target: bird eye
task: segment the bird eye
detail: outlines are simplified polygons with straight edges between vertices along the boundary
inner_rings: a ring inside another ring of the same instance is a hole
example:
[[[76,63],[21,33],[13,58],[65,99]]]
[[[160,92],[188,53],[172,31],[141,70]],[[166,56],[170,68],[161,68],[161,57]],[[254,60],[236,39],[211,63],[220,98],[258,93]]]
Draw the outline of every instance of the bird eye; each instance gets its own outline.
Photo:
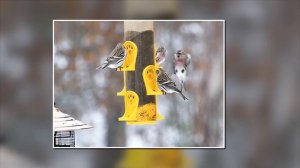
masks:
[[[177,69],[176,68],[175,73],[177,73]]]
[[[184,73],[184,69],[182,69],[181,72]]]

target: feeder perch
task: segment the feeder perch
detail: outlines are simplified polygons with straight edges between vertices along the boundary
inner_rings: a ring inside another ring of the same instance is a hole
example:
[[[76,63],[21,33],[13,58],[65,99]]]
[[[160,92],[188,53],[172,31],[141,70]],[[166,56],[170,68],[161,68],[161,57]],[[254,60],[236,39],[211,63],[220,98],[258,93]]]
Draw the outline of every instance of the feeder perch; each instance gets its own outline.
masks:
[[[123,91],[118,92],[117,95],[118,96],[124,96],[126,91],[126,71],[135,71],[136,58],[137,56],[138,49],[135,43],[131,41],[125,41],[123,44],[126,49],[126,53],[127,55],[125,60],[122,66],[123,67],[116,70],[121,71],[123,71],[124,81],[124,86],[122,90]]]
[[[121,71],[135,71],[136,57],[137,57],[138,49],[135,43],[131,41],[125,41],[123,44],[124,48],[125,46],[127,56],[126,57],[126,58],[122,66],[123,67],[117,70]]]
[[[137,111],[135,115],[136,116],[136,120],[132,121],[127,121],[127,124],[130,125],[137,125],[152,124],[156,124],[157,119],[158,120],[162,120],[166,118],[158,113],[160,112],[157,111],[157,105],[153,103],[149,103],[147,104],[146,104],[137,108]],[[155,96],[156,98],[156,103],[157,101],[157,96]]]
[[[125,112],[123,116],[119,118],[119,121],[132,121],[136,120],[136,115],[138,107],[139,102],[139,98],[137,94],[133,91],[127,91],[125,94]]]
[[[147,95],[161,95],[163,94],[159,88],[157,84],[157,76],[156,71],[158,67],[153,65],[148,65],[143,71],[143,77],[146,89]]]

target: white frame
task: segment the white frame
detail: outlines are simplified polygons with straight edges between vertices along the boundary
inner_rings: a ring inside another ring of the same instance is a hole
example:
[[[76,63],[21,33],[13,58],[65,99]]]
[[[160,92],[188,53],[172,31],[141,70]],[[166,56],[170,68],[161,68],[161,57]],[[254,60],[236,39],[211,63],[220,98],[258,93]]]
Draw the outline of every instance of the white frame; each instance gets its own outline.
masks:
[[[103,21],[156,21],[154,22],[169,21],[173,22],[180,21],[202,21],[200,22],[206,21],[213,22],[217,21],[219,22],[223,22],[223,146],[219,147],[76,147],[76,143],[74,147],[54,147],[54,130],[53,121],[52,124],[52,148],[55,149],[74,149],[72,148],[79,149],[226,149],[226,133],[225,135],[226,127],[226,123],[225,108],[226,110],[225,104],[226,100],[225,99],[226,90],[225,79],[225,61],[225,45],[225,24],[226,24],[225,20],[66,20],[54,19],[52,22],[52,27],[53,25],[52,32],[53,36],[52,41],[52,47],[53,49],[52,54],[53,58],[52,60],[53,72],[52,76],[53,80],[53,88],[52,105],[54,105],[54,57],[54,22],[67,21],[73,22],[78,21],[98,21],[96,22]],[[54,115],[52,113],[52,121],[53,119]]]

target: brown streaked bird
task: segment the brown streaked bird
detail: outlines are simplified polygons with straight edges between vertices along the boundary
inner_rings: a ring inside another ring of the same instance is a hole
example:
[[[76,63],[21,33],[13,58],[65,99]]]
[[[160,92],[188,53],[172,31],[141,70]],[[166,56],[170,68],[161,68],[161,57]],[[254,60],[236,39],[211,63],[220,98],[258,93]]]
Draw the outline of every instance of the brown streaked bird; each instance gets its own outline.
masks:
[[[118,43],[114,49],[110,54],[108,58],[106,59],[102,65],[96,68],[97,69],[101,68],[103,69],[107,67],[111,68],[113,69],[118,68],[122,66],[125,60],[127,55],[126,50],[122,43]]]
[[[158,68],[157,71],[157,79],[158,85],[160,89],[161,90],[165,93],[177,93],[181,95],[184,100],[188,100],[188,99],[182,92],[182,90],[179,90],[177,85],[176,84],[167,74],[162,68]]]
[[[156,55],[155,59],[157,64],[160,65],[165,61],[166,57],[166,49],[162,46],[160,47],[156,50]]]

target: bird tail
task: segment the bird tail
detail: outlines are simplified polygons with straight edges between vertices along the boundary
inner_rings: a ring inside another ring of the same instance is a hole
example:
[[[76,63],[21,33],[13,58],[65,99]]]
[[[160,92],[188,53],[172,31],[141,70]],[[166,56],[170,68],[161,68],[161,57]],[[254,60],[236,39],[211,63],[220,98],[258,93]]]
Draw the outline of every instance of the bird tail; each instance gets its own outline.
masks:
[[[184,100],[190,100],[181,92],[179,92]]]
[[[176,88],[177,91],[175,92],[177,92],[181,95],[184,100],[189,100],[182,92],[182,87],[181,90],[177,89]]]
[[[190,100],[181,92],[185,91],[185,87],[184,82],[181,82],[182,85],[180,93],[183,99],[186,100]]]
[[[104,63],[96,68],[97,69],[103,68],[101,69],[103,69],[107,67],[108,65],[107,61],[106,63],[105,61]]]
[[[181,83],[181,91],[185,91],[185,89],[186,91],[185,86],[183,81],[179,82]]]

